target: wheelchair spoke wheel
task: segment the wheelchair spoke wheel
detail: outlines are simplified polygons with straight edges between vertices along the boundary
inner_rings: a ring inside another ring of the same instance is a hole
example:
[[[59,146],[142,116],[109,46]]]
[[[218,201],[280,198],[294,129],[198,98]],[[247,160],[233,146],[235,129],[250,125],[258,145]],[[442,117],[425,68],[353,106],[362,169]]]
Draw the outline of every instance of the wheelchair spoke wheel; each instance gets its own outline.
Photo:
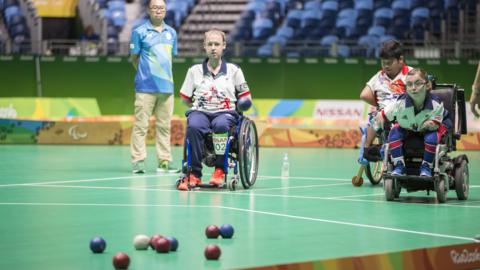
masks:
[[[242,184],[242,186],[246,189],[250,188],[255,182],[257,177],[258,169],[258,139],[257,130],[254,122],[247,118],[245,118],[242,122],[239,134],[238,147],[238,157],[240,172],[240,177]]]
[[[468,198],[469,192],[469,175],[468,164],[466,160],[462,160],[460,164],[455,170],[455,188],[458,200],[465,200]]]

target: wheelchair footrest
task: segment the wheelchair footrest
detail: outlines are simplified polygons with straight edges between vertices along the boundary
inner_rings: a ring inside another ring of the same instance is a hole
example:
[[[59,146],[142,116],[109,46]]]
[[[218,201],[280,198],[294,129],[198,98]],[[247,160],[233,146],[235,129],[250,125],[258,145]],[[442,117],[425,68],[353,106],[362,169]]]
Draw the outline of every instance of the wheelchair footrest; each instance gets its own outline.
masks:
[[[435,177],[426,177],[415,175],[405,175],[399,176],[401,175],[384,174],[384,179],[387,178],[395,179],[400,180],[407,180],[426,181],[434,181],[435,179]]]
[[[197,185],[193,187],[193,189],[197,188],[201,189],[199,188],[214,189],[223,189],[227,187],[227,185],[228,184],[224,183],[221,185],[220,186],[206,183],[202,183],[202,184]]]

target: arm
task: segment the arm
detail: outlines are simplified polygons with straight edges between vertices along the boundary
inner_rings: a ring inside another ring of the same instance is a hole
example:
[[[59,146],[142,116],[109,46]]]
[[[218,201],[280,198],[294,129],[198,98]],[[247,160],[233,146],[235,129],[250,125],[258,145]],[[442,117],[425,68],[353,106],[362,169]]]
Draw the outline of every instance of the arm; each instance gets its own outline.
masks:
[[[435,106],[435,107],[430,116],[429,119],[427,119],[423,122],[421,127],[420,130],[424,130],[433,131],[438,129],[442,123],[443,121],[443,117],[445,109],[444,108],[442,103],[439,104],[437,103],[433,105]]]
[[[480,62],[479,62],[476,74],[473,85],[472,86],[472,91],[470,99],[470,105],[472,113],[477,117],[480,117]]]
[[[133,54],[130,56],[132,64],[136,71],[138,69],[139,57],[139,55],[137,54]]]
[[[195,89],[194,88],[194,81],[192,68],[189,68],[187,72],[186,76],[181,88],[180,92],[180,96],[182,100],[183,103],[189,107],[193,107],[193,93]]]
[[[235,94],[237,98],[237,108],[241,111],[246,111],[250,108],[252,104],[252,100],[250,90],[248,85],[244,77],[242,70],[239,67],[235,74],[234,79]]]
[[[361,90],[360,99],[361,99],[367,103],[373,106],[377,106],[377,104],[376,99],[371,88],[367,85],[366,85],[362,91]]]

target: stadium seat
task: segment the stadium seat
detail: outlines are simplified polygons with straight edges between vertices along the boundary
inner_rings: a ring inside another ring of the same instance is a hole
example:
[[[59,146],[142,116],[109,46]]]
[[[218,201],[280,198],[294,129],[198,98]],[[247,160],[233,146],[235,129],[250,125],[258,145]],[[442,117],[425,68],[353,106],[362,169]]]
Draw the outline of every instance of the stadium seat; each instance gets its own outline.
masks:
[[[393,16],[393,12],[392,9],[383,7],[376,10],[374,14],[374,25],[383,26],[383,27],[387,27],[391,25]]]
[[[322,13],[320,10],[312,9],[308,9],[310,10],[305,10],[302,14],[302,18],[301,27],[304,28],[315,28],[319,26],[321,21]]]
[[[390,0],[376,0],[374,1],[374,5],[373,9],[378,10],[376,9],[383,8],[390,8],[391,2],[390,4]]]
[[[411,27],[415,28],[424,26],[427,21],[429,18],[429,11],[427,8],[423,7],[416,7],[418,8],[413,9],[411,15]]]
[[[271,44],[265,44],[261,46],[257,49],[257,55],[259,56],[268,57],[273,55],[273,51],[272,46]]]
[[[367,33],[368,35],[375,36],[379,38],[384,35],[385,35],[386,31],[384,27],[382,26],[373,26],[371,27],[370,27]]]
[[[294,28],[298,28],[301,24],[302,16],[303,12],[304,11],[295,9],[288,12],[287,16],[286,21],[287,26]]]
[[[288,39],[291,39],[293,37],[294,33],[294,32],[293,28],[289,27],[285,25],[284,25],[279,28],[278,29],[276,35],[284,37]]]
[[[339,10],[345,9],[348,8],[354,8],[354,1],[352,0],[339,0],[339,2],[338,6]]]
[[[426,1],[424,0],[411,0],[410,10],[411,9],[415,9],[419,7],[426,7],[427,5],[426,6]]]
[[[306,11],[315,10],[321,10],[322,8],[322,2],[318,0],[309,0],[304,3],[304,8],[302,8]]]

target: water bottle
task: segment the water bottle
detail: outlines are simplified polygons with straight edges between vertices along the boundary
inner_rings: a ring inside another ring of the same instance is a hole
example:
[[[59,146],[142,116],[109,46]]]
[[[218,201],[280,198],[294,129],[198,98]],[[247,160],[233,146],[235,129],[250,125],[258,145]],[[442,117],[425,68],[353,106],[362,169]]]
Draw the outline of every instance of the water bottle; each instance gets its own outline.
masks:
[[[288,155],[286,152],[283,159],[283,162],[281,172],[281,178],[284,179],[288,179],[289,177],[289,168],[290,164],[289,163]]]

